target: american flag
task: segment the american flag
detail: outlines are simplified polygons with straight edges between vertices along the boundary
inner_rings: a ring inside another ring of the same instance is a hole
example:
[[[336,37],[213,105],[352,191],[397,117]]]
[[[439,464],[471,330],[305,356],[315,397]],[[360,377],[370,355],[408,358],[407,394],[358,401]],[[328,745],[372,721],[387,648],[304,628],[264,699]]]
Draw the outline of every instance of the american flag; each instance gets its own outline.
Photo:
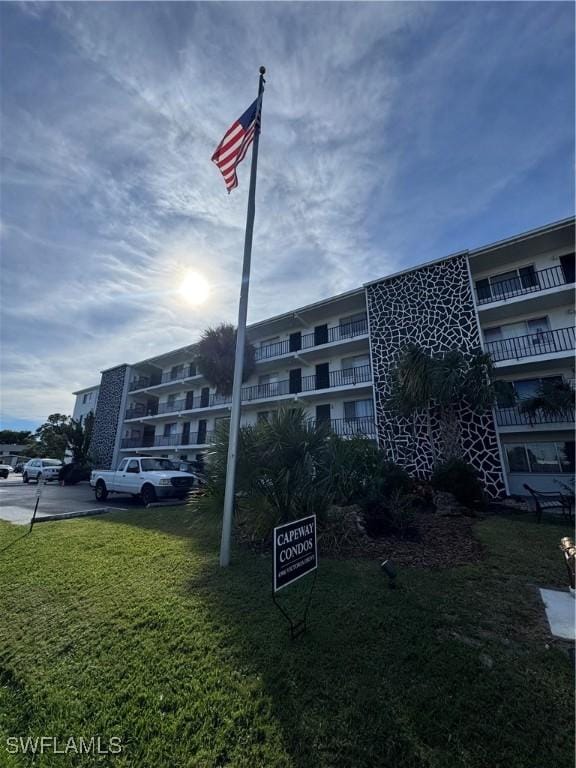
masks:
[[[223,176],[228,193],[238,185],[236,170],[238,165],[243,160],[254,137],[257,127],[259,127],[261,98],[257,98],[239,119],[235,121],[225,134],[212,156],[211,160],[217,165]]]

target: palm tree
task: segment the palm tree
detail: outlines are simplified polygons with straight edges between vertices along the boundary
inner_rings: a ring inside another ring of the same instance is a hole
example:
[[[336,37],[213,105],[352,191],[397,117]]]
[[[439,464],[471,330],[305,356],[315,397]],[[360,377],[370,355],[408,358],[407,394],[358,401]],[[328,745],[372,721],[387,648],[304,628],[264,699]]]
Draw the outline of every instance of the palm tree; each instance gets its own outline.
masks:
[[[209,383],[216,388],[218,393],[226,396],[232,394],[236,344],[236,330],[232,324],[224,323],[214,328],[208,328],[203,334],[196,346],[195,358],[199,369]],[[245,347],[243,373],[243,381],[247,380],[254,371],[255,367],[254,348],[250,343],[246,343]]]
[[[571,421],[573,417],[571,414],[575,406],[575,391],[571,385],[564,381],[547,381],[543,380],[540,384],[539,388],[534,396],[524,401],[520,405],[520,411],[527,414],[530,419],[539,412],[551,417],[560,416],[566,416],[566,421]]]
[[[72,459],[74,463],[83,464],[89,460],[90,456],[90,446],[92,438],[94,423],[94,416],[93,412],[89,412],[86,416],[83,422],[72,419],[70,424],[65,427],[65,431],[67,442],[67,448],[72,451]]]
[[[402,416],[415,418],[418,413],[425,412],[427,421],[427,430],[433,466],[437,463],[439,452],[444,460],[457,457],[461,454],[460,428],[458,412],[463,402],[477,412],[482,412],[491,407],[495,396],[494,388],[490,381],[493,370],[490,356],[480,351],[466,354],[456,349],[435,356],[413,344],[405,348],[392,377],[392,392],[388,406]],[[439,451],[434,440],[431,415],[435,412],[439,415],[442,445]]]
[[[392,375],[392,391],[389,400],[389,407],[400,415],[413,420],[413,431],[415,435],[415,420],[418,413],[424,411],[426,415],[428,440],[433,462],[436,463],[436,449],[433,437],[432,422],[432,402],[433,398],[432,381],[433,359],[418,346],[410,343],[404,350]]]

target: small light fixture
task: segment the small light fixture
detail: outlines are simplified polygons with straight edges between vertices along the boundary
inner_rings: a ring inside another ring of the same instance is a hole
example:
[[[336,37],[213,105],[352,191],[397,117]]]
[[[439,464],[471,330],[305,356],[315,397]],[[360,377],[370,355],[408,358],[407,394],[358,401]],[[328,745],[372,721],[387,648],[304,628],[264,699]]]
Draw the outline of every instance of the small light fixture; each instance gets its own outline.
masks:
[[[396,588],[396,582],[397,572],[396,568],[391,560],[385,560],[380,566],[383,573],[388,577],[389,583],[389,588],[393,589]]]

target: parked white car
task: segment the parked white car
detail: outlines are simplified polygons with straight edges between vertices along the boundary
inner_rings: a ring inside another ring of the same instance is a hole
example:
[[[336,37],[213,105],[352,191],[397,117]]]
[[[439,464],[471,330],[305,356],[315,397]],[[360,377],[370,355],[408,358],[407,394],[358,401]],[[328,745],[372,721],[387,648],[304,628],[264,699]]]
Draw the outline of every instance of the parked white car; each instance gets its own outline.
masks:
[[[63,463],[57,459],[44,459],[32,459],[25,464],[22,477],[24,483],[28,483],[32,479],[39,483],[42,478],[45,481],[58,480],[59,473]]]
[[[193,473],[178,471],[170,460],[164,458],[148,457],[129,457],[122,460],[117,470],[94,470],[91,474],[90,484],[94,488],[96,499],[103,502],[110,493],[123,493],[140,496],[146,505],[152,503],[158,499],[175,498],[184,499],[192,488],[198,485],[198,480]]]
[[[1,464],[0,465],[0,478],[6,479],[10,473],[11,473],[15,470],[14,469],[11,465]]]

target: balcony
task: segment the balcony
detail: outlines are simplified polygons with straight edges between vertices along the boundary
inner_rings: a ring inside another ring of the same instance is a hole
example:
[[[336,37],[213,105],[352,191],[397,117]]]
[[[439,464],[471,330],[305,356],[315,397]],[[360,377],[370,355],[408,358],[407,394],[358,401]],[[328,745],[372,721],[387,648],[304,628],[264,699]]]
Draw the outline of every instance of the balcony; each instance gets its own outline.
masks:
[[[483,305],[516,297],[539,292],[544,290],[569,284],[574,281],[567,280],[565,272],[561,266],[556,266],[544,269],[528,271],[515,277],[506,280],[496,281],[476,289],[478,305]]]
[[[495,362],[520,359],[535,356],[575,350],[575,331],[573,327],[560,329],[540,331],[536,333],[507,339],[503,339],[486,343],[486,350]]]
[[[291,381],[289,379],[246,387],[242,388],[242,402],[270,399],[292,394],[292,395],[326,389],[368,383],[372,381],[371,367],[367,365],[354,368],[333,371],[326,374],[316,374],[295,379]],[[125,412],[125,418],[143,418],[147,416],[162,415],[231,404],[231,396],[225,396],[214,393],[209,395],[201,394],[191,397],[162,404],[152,409],[132,408]]]
[[[346,341],[368,333],[368,324],[366,319],[319,329],[315,332],[307,334],[293,334],[291,338],[263,346],[255,349],[255,361],[262,361],[292,353],[339,341]]]
[[[192,445],[206,445],[211,443],[213,434],[211,431],[200,431],[187,434],[182,433],[171,435],[161,435],[130,438],[122,438],[121,445],[121,449],[133,449],[163,447],[182,447]]]
[[[504,408],[496,408],[496,421],[497,425],[502,427],[515,426],[525,426],[532,427],[536,425],[549,424],[574,424],[575,414],[574,409],[568,409],[564,412],[560,413],[548,413],[541,411],[537,411],[533,413],[523,413],[519,406]]]
[[[167,384],[184,380],[199,375],[195,365],[191,364],[190,365],[182,366],[182,370],[166,372],[159,376],[141,376],[135,379],[129,384],[128,391],[133,391],[157,386],[161,384]]]
[[[376,439],[377,435],[375,420],[373,415],[368,417],[360,417],[337,419],[330,420],[330,431],[341,437],[363,437],[371,439]]]

